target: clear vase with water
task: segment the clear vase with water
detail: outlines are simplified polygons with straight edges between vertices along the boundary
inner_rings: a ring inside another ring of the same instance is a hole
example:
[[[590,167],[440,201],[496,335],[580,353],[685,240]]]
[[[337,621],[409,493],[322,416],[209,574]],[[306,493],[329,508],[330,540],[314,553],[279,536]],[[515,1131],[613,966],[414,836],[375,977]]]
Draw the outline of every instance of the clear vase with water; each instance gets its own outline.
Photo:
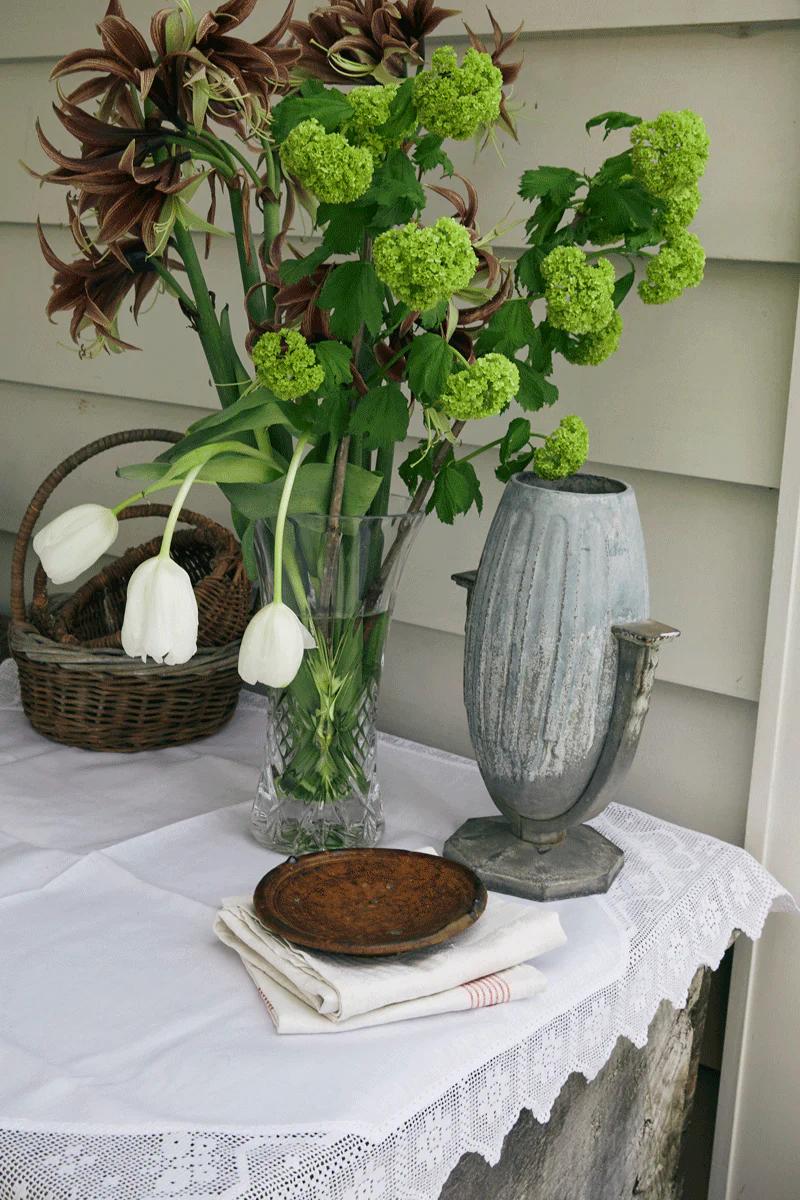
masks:
[[[252,811],[251,829],[258,841],[272,849],[296,854],[319,850],[375,845],[384,827],[376,763],[376,715],[384,652],[398,583],[409,550],[424,515],[403,513],[395,516],[342,517],[333,522],[327,515],[305,514],[287,518],[283,560],[282,597],[314,635],[318,647],[306,653],[297,676],[286,689],[270,689],[264,765]],[[271,601],[274,592],[273,563],[275,520],[267,519],[258,523],[254,537],[263,603]]]

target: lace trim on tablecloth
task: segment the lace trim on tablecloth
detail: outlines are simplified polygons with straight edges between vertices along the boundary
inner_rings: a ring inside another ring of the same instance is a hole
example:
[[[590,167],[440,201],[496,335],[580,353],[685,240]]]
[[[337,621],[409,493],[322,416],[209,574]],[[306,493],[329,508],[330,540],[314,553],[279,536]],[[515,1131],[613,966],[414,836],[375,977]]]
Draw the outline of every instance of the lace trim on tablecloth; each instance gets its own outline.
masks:
[[[770,910],[797,911],[793,901],[761,865],[742,850],[616,804],[591,823],[626,852],[626,868],[606,897],[632,938],[626,975],[551,1021],[444,1088],[440,1096],[385,1131],[366,1126],[364,1131],[260,1129],[145,1130],[136,1133],[23,1123],[0,1132],[0,1200],[240,1200],[434,1200],[463,1153],[478,1152],[491,1164],[498,1162],[505,1137],[524,1107],[543,1123],[568,1076],[577,1070],[591,1080],[605,1064],[620,1036],[643,1047],[651,1020],[663,999],[679,1008],[685,1005],[691,980],[699,966],[716,967],[736,930],[757,939]],[[259,697],[243,692],[242,704],[261,704]],[[665,923],[664,899],[676,896]],[[0,666],[0,688],[6,685],[9,672]],[[426,748],[407,743],[416,753],[427,754]]]

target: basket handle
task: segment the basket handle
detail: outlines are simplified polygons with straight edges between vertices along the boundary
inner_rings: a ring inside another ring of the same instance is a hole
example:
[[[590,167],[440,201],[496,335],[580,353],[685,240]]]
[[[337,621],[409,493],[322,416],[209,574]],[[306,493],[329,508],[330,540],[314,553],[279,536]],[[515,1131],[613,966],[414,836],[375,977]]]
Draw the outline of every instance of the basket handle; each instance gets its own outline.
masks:
[[[31,536],[45,503],[62,480],[89,459],[109,449],[132,443],[154,441],[177,443],[185,435],[172,431],[154,428],[128,430],[102,437],[74,452],[53,469],[36,491],[23,516],[15,542],[11,568],[11,616],[15,623],[24,624],[26,620],[26,609],[24,593],[24,568]]]

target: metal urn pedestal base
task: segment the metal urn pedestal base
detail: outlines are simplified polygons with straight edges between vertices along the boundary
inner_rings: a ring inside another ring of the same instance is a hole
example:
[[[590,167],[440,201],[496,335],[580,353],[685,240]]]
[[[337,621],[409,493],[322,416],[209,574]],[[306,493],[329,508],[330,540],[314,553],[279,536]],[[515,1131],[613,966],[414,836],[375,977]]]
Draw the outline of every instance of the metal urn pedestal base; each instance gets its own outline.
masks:
[[[469,819],[445,843],[444,856],[467,865],[475,871],[489,889],[536,900],[547,901],[606,892],[623,866],[624,853],[605,837],[586,825],[576,825],[569,829],[561,842],[545,852],[516,836],[502,815]]]

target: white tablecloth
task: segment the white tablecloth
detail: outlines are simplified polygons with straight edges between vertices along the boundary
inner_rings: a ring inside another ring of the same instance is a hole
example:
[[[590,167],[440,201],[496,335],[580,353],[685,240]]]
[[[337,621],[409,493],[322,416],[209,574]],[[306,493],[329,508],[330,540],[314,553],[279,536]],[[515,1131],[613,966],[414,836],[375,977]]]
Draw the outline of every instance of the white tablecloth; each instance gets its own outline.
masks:
[[[744,851],[616,805],[593,823],[626,851],[625,868],[608,895],[558,904],[569,943],[536,961],[549,980],[544,994],[513,1004],[348,1033],[332,1038],[278,1037],[237,957],[215,940],[210,926],[221,896],[247,892],[278,859],[254,843],[246,827],[261,751],[264,715],[259,703],[247,696],[227,730],[194,746],[134,756],[94,755],[57,746],[33,734],[19,708],[11,664],[2,664],[0,682],[0,1200],[153,1200],[164,1197],[212,1200],[433,1200],[462,1153],[478,1150],[492,1163],[523,1106],[545,1121],[565,1078],[576,1069],[593,1078],[622,1034],[643,1046],[651,1018],[663,997],[680,1006],[699,964],[716,966],[735,928],[756,938],[771,907],[792,907],[781,887]],[[386,844],[413,848],[442,842],[464,818],[492,810],[473,762],[384,736],[379,756],[387,819]]]

